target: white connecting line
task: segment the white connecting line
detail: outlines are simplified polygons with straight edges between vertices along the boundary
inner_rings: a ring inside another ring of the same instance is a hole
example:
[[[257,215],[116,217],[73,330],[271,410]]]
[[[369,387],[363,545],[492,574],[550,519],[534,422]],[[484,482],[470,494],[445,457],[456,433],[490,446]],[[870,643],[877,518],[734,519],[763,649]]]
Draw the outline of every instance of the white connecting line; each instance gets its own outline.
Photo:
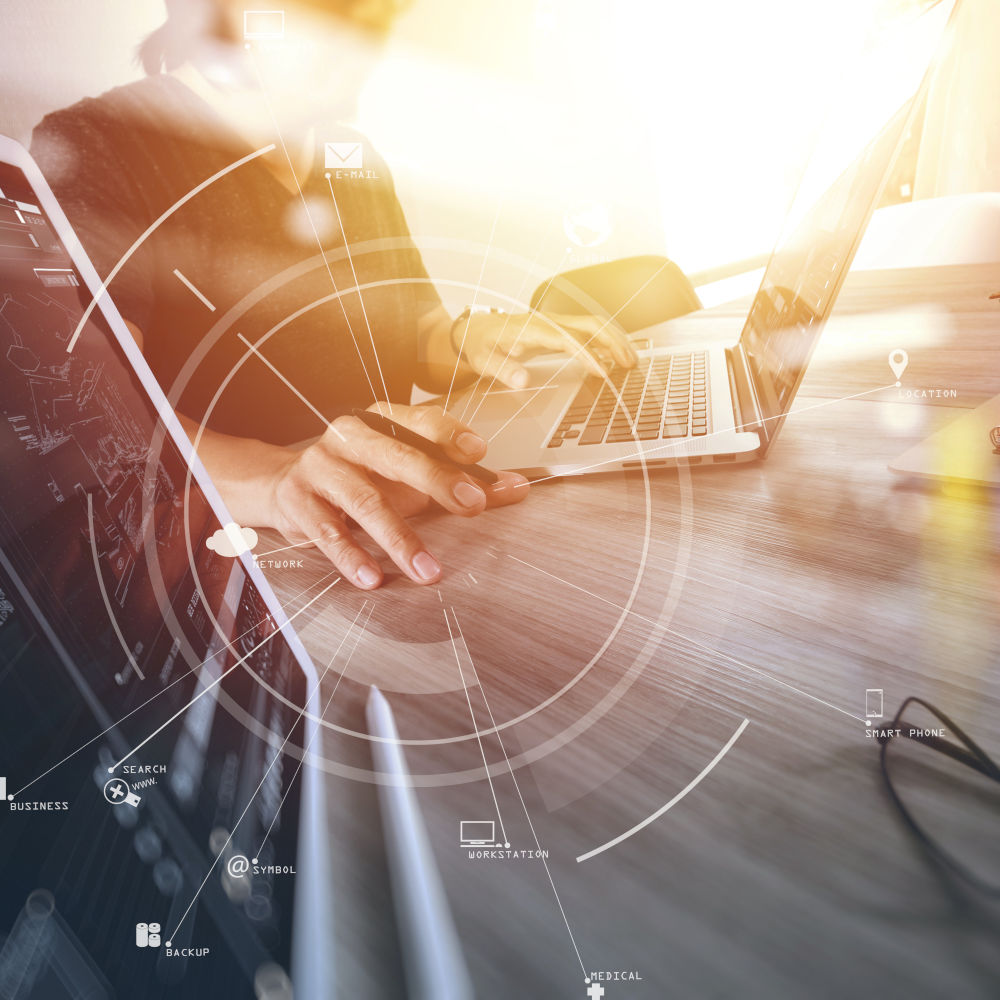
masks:
[[[321,536],[301,542],[290,544],[260,553],[255,553],[254,557],[258,560],[267,556],[297,548],[313,545],[322,540]]]
[[[265,623],[271,617],[269,616],[252,626],[241,635],[229,641],[221,648],[202,661],[191,668],[101,732],[96,735],[30,781],[16,792],[9,795],[10,798],[19,795],[38,781],[42,779],[78,754],[164,694],[177,684],[192,676],[196,670],[229,650],[235,651],[235,644]],[[338,571],[332,570],[290,599],[289,604]]]
[[[321,713],[317,728],[303,752],[302,756],[281,800],[266,834],[254,857],[259,858],[290,789],[309,754],[314,741],[321,731],[328,710],[331,705],[352,658],[359,645],[375,607],[375,602],[373,601],[353,647],[347,658],[331,693]],[[347,636],[343,639],[320,677],[320,685],[331,668]],[[352,623],[352,627],[369,602],[365,600],[359,613]]]
[[[517,333],[504,359],[496,369],[480,400],[476,401],[476,397],[480,390],[478,383],[473,384],[459,418],[460,422],[471,424],[482,405],[498,380],[499,373],[510,359],[527,325],[526,323]],[[541,246],[531,265],[526,269],[517,293],[514,297],[514,302],[520,303],[525,292],[529,276],[534,272],[542,253]],[[507,312],[504,317],[504,322],[499,334],[491,346],[489,354],[483,367],[488,368],[496,352],[498,344],[502,341],[512,318],[513,313]],[[545,291],[550,287],[556,276],[561,270],[565,258],[565,254],[554,273],[549,277]],[[477,404],[470,417],[467,413],[474,400]],[[533,318],[537,310],[530,308],[528,320]],[[524,391],[522,390],[506,390],[510,391]],[[543,296],[539,296],[540,302]]]
[[[509,772],[523,810],[539,856],[547,876],[578,962],[584,975],[585,981],[589,983],[587,972],[564,908],[525,802],[514,771],[512,767],[487,699],[485,690],[480,679],[453,606],[451,610],[455,620],[455,626],[464,646],[476,682],[481,692]],[[478,726],[473,713],[473,723],[477,736],[479,736]],[[455,646],[455,640],[449,623],[449,633]],[[486,770],[489,778],[489,769],[487,765]],[[458,655],[456,645],[456,660]]]
[[[665,449],[682,447],[690,442],[690,438],[681,438],[648,448],[640,448],[635,452],[579,468],[574,468],[573,475],[589,471],[610,464],[633,458],[643,459],[661,452]],[[796,409],[785,413],[763,418],[758,422],[763,423],[782,419],[871,394],[895,387],[894,383],[847,396],[829,400]],[[732,430],[721,430],[699,436],[698,441],[703,441],[720,434],[731,434]],[[553,474],[528,481],[532,484],[565,477],[559,474]]]
[[[308,703],[308,696],[306,702],[301,711],[295,724],[289,727],[289,731],[280,747],[274,754],[257,787],[251,795],[243,811],[237,820],[225,843],[217,854],[197,890],[166,941],[165,946],[169,948],[173,939],[189,914],[201,892],[204,888],[221,858],[226,854],[236,832],[264,784],[274,765],[281,757],[285,746],[294,731],[295,727],[305,714]],[[357,620],[364,611],[368,602],[366,600],[345,633],[345,634],[324,672],[324,677],[350,634]],[[307,747],[295,773],[288,785],[275,814],[276,818],[291,785],[297,775],[308,753]],[[364,632],[364,626],[362,626],[358,639],[351,651],[345,664],[345,669]],[[255,863],[259,857],[260,848],[254,858]],[[268,830],[269,835],[274,822],[274,818]],[[266,842],[267,836],[265,836],[261,849]]]
[[[502,205],[502,200],[497,205],[489,238],[483,257],[478,280],[473,296],[473,300],[470,309],[474,310],[477,304],[487,263]],[[443,409],[447,410],[457,375],[466,341],[471,320],[471,313],[465,322],[461,341],[449,385]]]
[[[339,578],[327,586],[301,608],[289,617],[271,633],[236,661],[213,681],[207,685],[186,705],[179,710],[145,739],[112,766],[108,768],[109,774],[113,772],[191,707],[202,697],[217,686],[230,674],[258,650],[277,635],[297,617],[323,596],[341,580]]]
[[[125,639],[111,605],[100,566],[97,548],[93,511],[93,495],[87,492],[87,507],[91,550],[95,573],[101,595],[112,626],[121,646],[125,653],[129,663],[134,671],[141,680],[145,680],[145,675],[139,667]]]
[[[343,236],[346,254],[354,281],[354,288],[357,292],[364,320],[371,344],[373,355],[382,385],[385,400],[391,417],[392,404],[388,392],[377,350],[374,337],[356,270],[347,233],[344,227],[338,203],[333,188],[329,172],[326,172],[326,178],[338,221],[338,225]],[[339,297],[343,309],[343,297]]]
[[[319,419],[325,428],[332,430],[341,441],[346,441],[343,434],[317,409],[305,395],[252,344],[239,332],[237,338]]]
[[[864,722],[864,719],[819,698],[743,661],[714,649],[649,617],[640,614],[584,588],[570,582],[518,557],[508,554],[510,558],[571,588],[577,590],[622,612],[639,619],[700,649],[714,657],[721,657],[744,669],[757,674],[796,693],[858,721]]]
[[[279,127],[253,52],[251,52],[251,59],[258,85],[297,191],[304,212],[324,262],[326,269],[356,350],[364,374],[374,401],[379,398],[372,381],[351,322],[328,260],[326,252],[311,215],[307,201],[303,192]],[[373,339],[372,348],[380,376],[382,371]],[[388,395],[383,376],[381,384],[388,404]],[[348,254],[350,253],[346,231],[343,235]],[[361,298],[360,287],[357,292]],[[361,304],[364,311],[363,298]],[[367,325],[367,313],[365,319]]]
[[[494,803],[505,847],[509,849],[510,843],[503,821],[501,812],[486,757],[481,735],[472,705],[471,700],[460,661],[457,645],[452,629],[447,610],[445,610],[444,615],[461,679],[471,718],[474,733],[477,739],[483,762],[490,790]],[[454,607],[451,611],[454,615]]]
[[[671,262],[665,260],[622,305],[604,321],[597,331],[584,341],[579,342],[579,351],[590,358],[587,348],[662,271]],[[569,355],[556,369],[543,384],[535,388],[531,395],[510,417],[505,423],[492,434],[489,440],[493,440],[536,399],[539,393],[551,386],[558,377],[574,359],[574,355]],[[542,313],[542,318],[557,330],[563,329],[550,320]],[[621,392],[615,391],[618,406],[622,406]]]

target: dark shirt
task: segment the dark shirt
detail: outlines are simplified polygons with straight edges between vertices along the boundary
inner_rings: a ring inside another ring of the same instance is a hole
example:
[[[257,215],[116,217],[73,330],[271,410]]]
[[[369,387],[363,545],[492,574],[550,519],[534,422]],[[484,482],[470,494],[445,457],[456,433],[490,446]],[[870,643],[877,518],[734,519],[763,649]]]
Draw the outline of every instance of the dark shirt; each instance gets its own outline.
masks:
[[[165,392],[181,413],[221,432],[286,444],[315,436],[324,429],[318,416],[238,339],[240,335],[257,345],[269,362],[327,419],[380,398],[408,402],[417,363],[416,318],[439,303],[410,235],[387,168],[363,137],[338,126],[327,135],[319,131],[316,161],[302,188],[310,212],[257,158],[243,164],[191,195],[194,189],[253,150],[199,97],[173,77],[157,75],[46,116],[35,130],[31,150],[103,280],[154,223],[108,288],[121,314],[144,333],[144,353]],[[325,170],[324,141],[363,143],[363,169]],[[174,274],[176,269],[216,308],[213,312]],[[191,198],[171,213],[178,200]]]

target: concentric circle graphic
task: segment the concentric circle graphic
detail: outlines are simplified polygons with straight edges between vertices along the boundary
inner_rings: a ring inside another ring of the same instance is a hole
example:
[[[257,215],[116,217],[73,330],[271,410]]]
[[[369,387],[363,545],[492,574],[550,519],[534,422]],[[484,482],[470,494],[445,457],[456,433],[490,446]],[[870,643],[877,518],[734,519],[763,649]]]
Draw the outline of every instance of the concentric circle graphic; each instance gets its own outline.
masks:
[[[414,784],[431,785],[466,783],[541,759],[587,731],[607,714],[645,671],[658,647],[682,592],[693,536],[693,504],[690,474],[683,462],[675,467],[680,505],[673,569],[654,618],[641,614],[646,634],[643,644],[624,671],[606,691],[536,743],[513,754],[504,749],[507,759],[497,764],[428,774],[414,773]],[[458,733],[427,738],[403,737],[400,742],[409,748],[440,747],[512,732],[557,706],[589,676],[624,630],[646,577],[651,537],[651,503],[649,469],[641,447],[635,457],[641,473],[643,512],[637,522],[642,526],[635,540],[634,572],[627,594],[618,601],[603,601],[614,613],[598,648],[579,652],[568,642],[562,654],[582,660],[573,674],[556,689],[506,718],[492,719],[489,727],[477,724]],[[267,297],[299,277],[335,261],[393,249],[413,248],[409,239],[388,239],[367,242],[317,255],[275,275],[221,315],[170,386],[163,387],[172,406],[176,404],[209,351],[225,336],[236,336],[240,322]],[[466,240],[420,240],[418,250],[464,256],[481,263],[487,256],[519,269],[524,283],[548,277],[523,257]],[[192,470],[187,468],[183,502],[185,542],[188,562],[204,612],[221,640],[228,643],[233,637],[216,617],[199,572],[190,523]],[[342,286],[285,316],[253,344],[258,350],[295,320],[324,304],[400,282],[396,279]],[[461,291],[481,302],[488,301],[511,311],[530,312],[529,304],[501,290],[439,275],[431,282],[441,290]],[[183,637],[158,560],[157,546],[147,541],[145,556],[154,591],[168,627],[178,636]],[[299,758],[305,755],[328,772],[363,781],[376,780],[371,770],[317,755],[317,748],[293,746],[291,740],[281,749]],[[246,727],[273,744],[275,736],[268,728],[220,692],[219,702]],[[217,403],[252,352],[246,350],[215,392],[199,426],[194,451]],[[343,612],[336,587],[310,610],[330,621],[339,615],[343,626],[351,621]],[[160,425],[147,461],[147,481],[155,482],[168,431]],[[457,655],[457,646],[444,613],[439,636],[435,640],[442,657]],[[320,718],[318,722],[328,731],[367,741],[373,739],[365,732]],[[244,666],[245,671],[273,697],[299,712],[300,708]],[[201,664],[193,649],[181,638],[182,654],[193,671]],[[501,622],[513,609],[494,605],[489,616]],[[260,586],[268,587],[259,570],[248,560],[244,564]],[[427,645],[427,639],[415,635],[397,640],[396,644]],[[567,592],[568,614],[578,614],[579,597]],[[376,591],[368,622],[379,622],[379,595]],[[478,685],[474,644],[466,644],[462,637]],[[444,611],[441,605],[434,609],[425,594],[420,595],[428,616]],[[592,598],[600,606],[601,594],[562,580]],[[144,516],[149,514],[153,491],[144,492]],[[530,565],[511,550],[508,559]],[[565,510],[559,524],[574,520]],[[419,588],[413,586],[412,603],[417,602]],[[153,234],[155,225],[143,235],[142,242]],[[431,279],[408,279],[407,284]],[[311,583],[300,596],[309,595]],[[676,711],[680,711],[684,700],[678,701]],[[664,580],[662,567],[656,577]],[[456,625],[460,621],[453,605]]]
[[[601,645],[586,658],[569,682],[517,716],[456,735],[424,739],[402,738],[401,742],[408,747],[436,746],[473,740],[514,728],[556,703],[596,666],[626,624],[643,581],[650,540],[651,517],[648,472],[643,461],[642,476],[644,511],[634,574],[630,589]],[[281,273],[222,315],[171,385],[167,395],[173,403],[180,398],[204,357],[223,336],[233,336],[243,317],[268,295],[310,270],[325,266],[326,257],[318,255]],[[608,693],[561,732],[528,751],[510,758],[511,766],[519,766],[549,754],[590,727],[617,703],[649,662],[660,643],[654,626],[649,640],[631,666]],[[689,474],[683,465],[677,467],[682,501],[676,570],[664,597],[663,624],[667,624],[673,607],[679,598],[691,545],[691,492]],[[297,308],[255,341],[253,347],[261,350],[290,323],[324,304],[394,283],[387,281],[345,287]],[[469,282],[437,278],[433,284],[499,303],[506,309],[528,311],[529,305],[495,289],[485,289]],[[195,446],[216,405],[241,367],[253,356],[248,349],[217,389],[202,420]],[[431,783],[476,781],[485,773],[481,767],[435,776],[415,776],[415,780]],[[355,245],[350,251],[354,257],[408,246],[410,241],[391,239]],[[433,249],[469,254],[478,262],[488,248],[467,242],[437,241]],[[350,777],[370,780],[370,773],[329,759],[322,762],[325,769]],[[325,728],[364,740],[372,739],[364,730],[346,728],[321,718]],[[188,557],[193,570],[197,567],[189,523],[185,522]],[[441,634],[442,656],[453,657],[449,637],[442,621]],[[337,606],[337,590],[329,593],[322,612],[329,616]],[[256,682],[264,685],[272,696],[281,699],[285,696],[255,676]],[[189,471],[184,506],[188,512],[192,475]],[[509,254],[502,254],[527,269],[529,263]],[[345,257],[348,251],[342,248],[328,257]],[[256,727],[254,721],[241,712],[244,724]],[[495,766],[502,772],[505,763]]]

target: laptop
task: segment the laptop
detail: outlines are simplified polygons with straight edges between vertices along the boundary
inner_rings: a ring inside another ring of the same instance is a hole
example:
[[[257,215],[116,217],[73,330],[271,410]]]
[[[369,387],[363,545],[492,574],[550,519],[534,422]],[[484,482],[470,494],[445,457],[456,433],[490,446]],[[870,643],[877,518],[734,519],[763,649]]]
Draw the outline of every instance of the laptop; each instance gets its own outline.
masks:
[[[29,999],[204,996],[274,1000],[333,996],[333,928],[324,782],[317,760],[322,750],[317,673],[289,623],[336,581],[334,575],[302,596],[286,615],[246,550],[211,482],[38,169],[21,145],[0,136],[0,687],[0,869],[0,995]]]
[[[585,375],[581,361],[544,357],[529,363],[530,385],[520,391],[493,384],[484,391],[482,382],[453,397],[449,410],[488,439],[490,465],[520,470],[533,477],[564,476],[666,466],[745,462],[764,457],[776,440],[803,378],[813,352],[930,79],[928,64],[958,4],[944,3],[894,40],[897,46],[910,47],[910,66],[888,63],[876,52],[844,86],[857,96],[829,119],[810,160],[737,342],[708,342],[694,350],[667,347],[670,326],[650,327],[639,335],[652,346],[641,349],[635,369],[612,368],[605,377]],[[846,135],[860,134],[867,140],[860,155],[837,173],[830,172]],[[779,108],[761,116],[761,146],[766,145],[768,127],[779,127],[785,112]]]

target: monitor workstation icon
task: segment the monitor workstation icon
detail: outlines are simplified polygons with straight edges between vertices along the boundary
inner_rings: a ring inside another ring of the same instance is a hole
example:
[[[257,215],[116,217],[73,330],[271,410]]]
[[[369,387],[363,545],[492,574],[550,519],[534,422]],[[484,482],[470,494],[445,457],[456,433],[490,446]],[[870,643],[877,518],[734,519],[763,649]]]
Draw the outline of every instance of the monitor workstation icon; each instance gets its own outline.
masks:
[[[495,825],[493,821],[460,821],[460,841],[462,847],[476,847],[495,846]]]

